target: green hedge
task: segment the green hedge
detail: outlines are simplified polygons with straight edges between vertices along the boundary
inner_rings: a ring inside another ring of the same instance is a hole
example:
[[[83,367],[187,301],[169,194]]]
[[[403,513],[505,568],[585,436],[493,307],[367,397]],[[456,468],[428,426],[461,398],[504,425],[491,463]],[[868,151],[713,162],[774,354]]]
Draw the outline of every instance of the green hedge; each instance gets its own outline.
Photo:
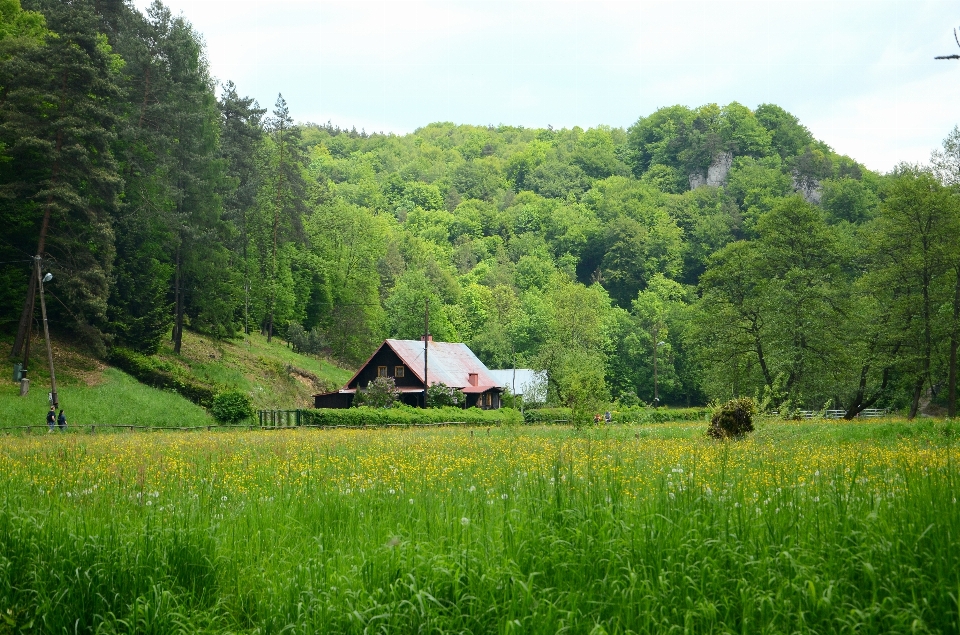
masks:
[[[708,421],[712,413],[710,409],[705,407],[685,408],[668,408],[664,407],[656,408],[633,407],[613,412],[614,421],[624,423],[640,424],[674,422],[691,422]]]
[[[544,408],[525,410],[524,417],[525,422],[533,424],[540,423],[571,422],[572,418],[572,412],[570,408],[564,408]]]
[[[217,391],[178,374],[178,368],[174,365],[129,349],[117,347],[112,350],[109,357],[111,364],[132,376],[142,383],[156,388],[174,391],[190,401],[206,408],[212,407]]]
[[[633,407],[620,410],[611,410],[613,423],[643,424],[671,422],[686,422],[709,421],[711,410],[703,407],[693,408],[657,408]],[[572,414],[570,408],[542,408],[524,411],[524,419],[527,423],[536,424],[541,423],[546,424],[561,421],[571,422]]]
[[[317,409],[301,411],[301,420],[304,425],[341,426],[364,426],[408,425],[453,422],[475,425],[517,424],[521,422],[520,413],[507,407],[496,410],[483,410],[476,408],[465,409],[448,407],[423,409],[406,406],[396,406],[391,408],[374,408],[362,407],[343,409]]]

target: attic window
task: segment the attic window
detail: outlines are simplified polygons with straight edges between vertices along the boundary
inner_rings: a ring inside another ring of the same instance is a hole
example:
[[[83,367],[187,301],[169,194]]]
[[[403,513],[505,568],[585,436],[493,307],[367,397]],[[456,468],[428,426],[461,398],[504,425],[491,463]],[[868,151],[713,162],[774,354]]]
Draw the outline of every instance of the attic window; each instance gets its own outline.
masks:
[[[377,376],[380,377],[387,377],[387,367],[385,366],[378,366],[377,371]]]
[[[397,377],[404,377],[404,371],[405,367],[401,365],[397,365],[399,366],[395,366],[395,371],[394,376]]]

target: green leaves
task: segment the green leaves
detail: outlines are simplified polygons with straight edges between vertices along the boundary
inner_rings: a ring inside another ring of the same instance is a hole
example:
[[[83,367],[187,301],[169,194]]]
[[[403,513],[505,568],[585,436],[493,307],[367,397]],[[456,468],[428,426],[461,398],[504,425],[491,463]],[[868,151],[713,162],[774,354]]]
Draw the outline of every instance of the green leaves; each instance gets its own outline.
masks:
[[[237,391],[227,391],[219,394],[215,397],[210,411],[213,416],[218,422],[232,424],[241,422],[246,419],[253,417],[254,413],[249,397],[244,393]]]

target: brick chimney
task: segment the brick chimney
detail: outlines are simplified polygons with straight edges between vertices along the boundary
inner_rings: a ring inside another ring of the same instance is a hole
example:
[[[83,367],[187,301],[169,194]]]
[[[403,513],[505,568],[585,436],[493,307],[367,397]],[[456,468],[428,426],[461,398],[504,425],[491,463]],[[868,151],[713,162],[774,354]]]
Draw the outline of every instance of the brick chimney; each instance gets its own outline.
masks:
[[[422,336],[420,337],[420,341],[427,341],[432,342],[433,340],[433,336],[431,335],[425,335],[427,336]]]
[[[469,385],[473,386],[477,386],[478,384],[478,373],[469,373],[468,376],[468,381]]]

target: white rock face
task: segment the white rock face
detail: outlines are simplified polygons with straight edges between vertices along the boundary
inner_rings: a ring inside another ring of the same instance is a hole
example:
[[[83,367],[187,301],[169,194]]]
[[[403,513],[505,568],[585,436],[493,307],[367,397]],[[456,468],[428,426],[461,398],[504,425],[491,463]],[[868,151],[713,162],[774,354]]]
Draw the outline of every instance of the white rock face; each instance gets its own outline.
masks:
[[[724,185],[733,162],[733,155],[729,152],[720,152],[714,159],[707,170],[706,183],[709,186],[718,187]]]
[[[812,178],[798,178],[798,174],[794,173],[793,178],[793,186],[795,191],[801,194],[805,201],[812,204],[819,205],[822,197],[822,190],[820,182]]]
[[[692,190],[704,185],[714,187],[719,187],[726,184],[727,176],[732,166],[733,160],[733,155],[729,152],[720,152],[713,160],[707,169],[706,174],[702,172],[694,172],[688,175],[690,188]]]

